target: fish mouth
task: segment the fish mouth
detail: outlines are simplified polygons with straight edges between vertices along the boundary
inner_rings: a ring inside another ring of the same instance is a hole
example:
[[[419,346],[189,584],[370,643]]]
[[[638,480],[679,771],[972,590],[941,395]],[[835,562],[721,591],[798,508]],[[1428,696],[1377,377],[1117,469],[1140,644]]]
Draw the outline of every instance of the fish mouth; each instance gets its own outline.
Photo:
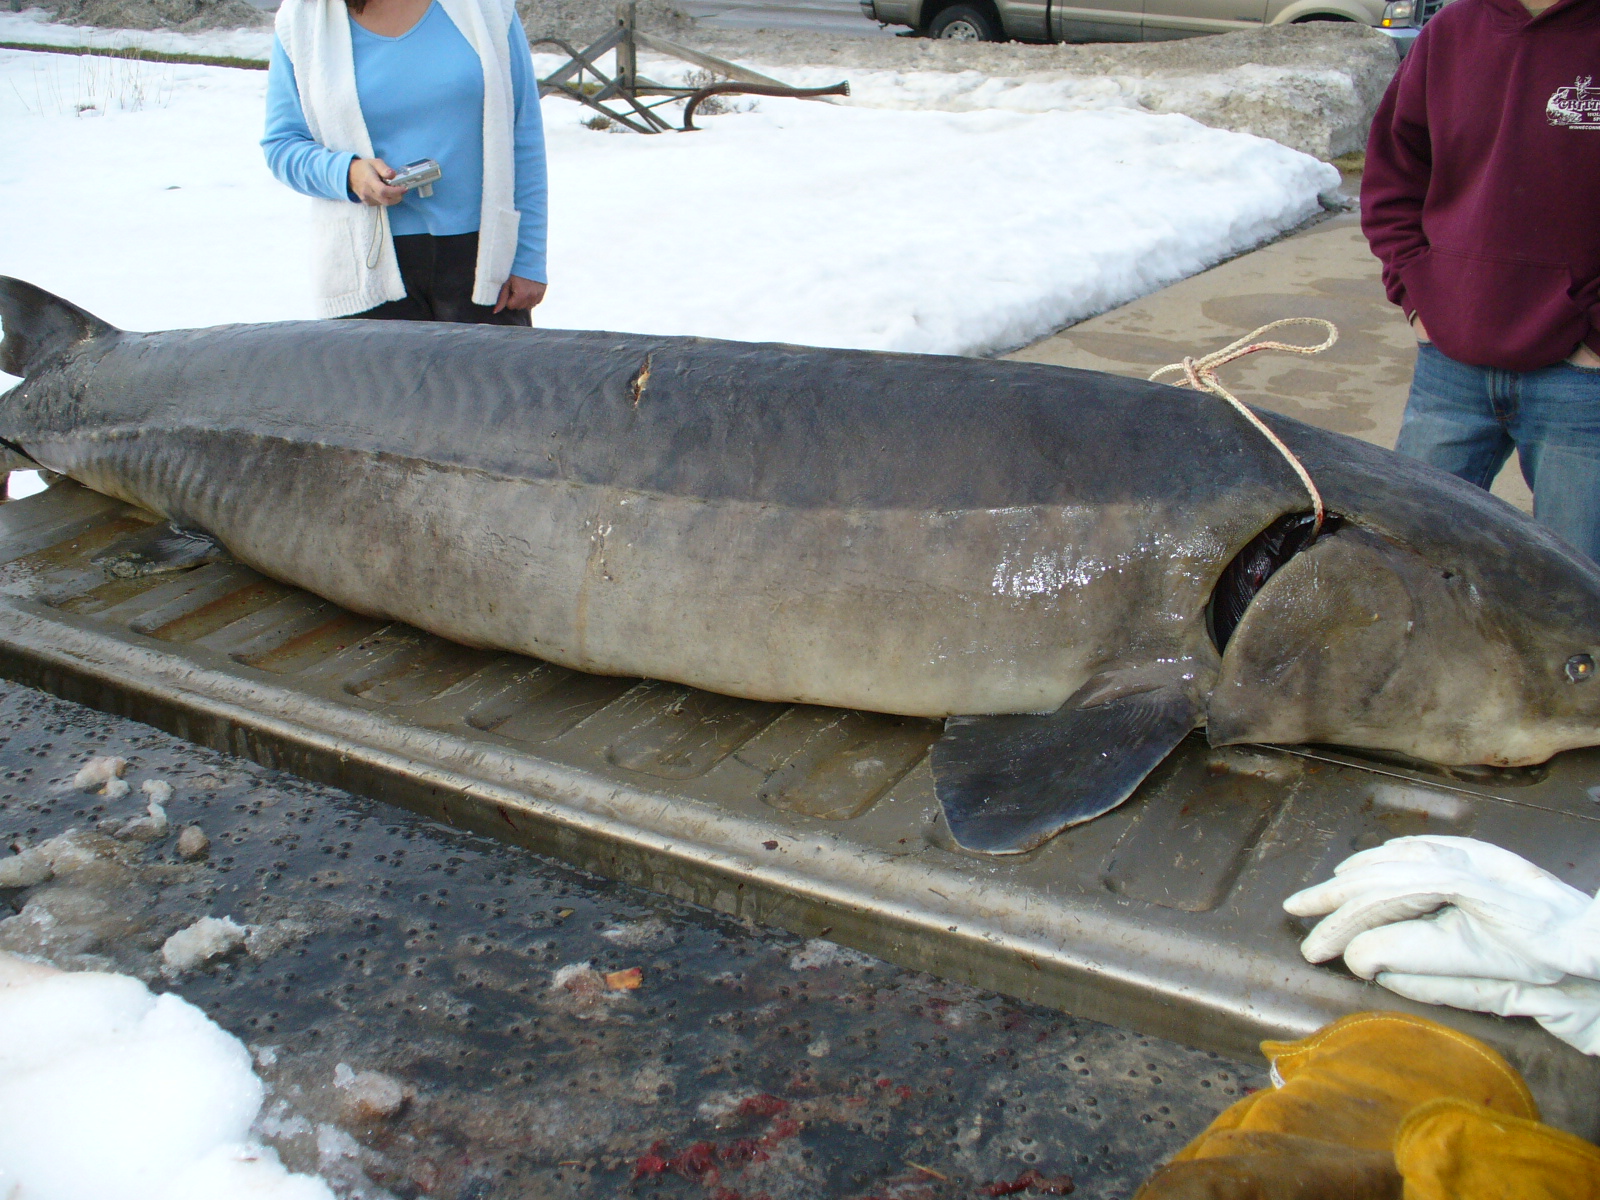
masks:
[[[1206,607],[1205,614],[1207,632],[1219,654],[1223,652],[1251,602],[1275,573],[1300,552],[1308,548],[1321,537],[1337,530],[1344,522],[1338,514],[1327,513],[1319,530],[1315,514],[1309,511],[1287,514],[1276,519],[1247,543],[1221,573]]]

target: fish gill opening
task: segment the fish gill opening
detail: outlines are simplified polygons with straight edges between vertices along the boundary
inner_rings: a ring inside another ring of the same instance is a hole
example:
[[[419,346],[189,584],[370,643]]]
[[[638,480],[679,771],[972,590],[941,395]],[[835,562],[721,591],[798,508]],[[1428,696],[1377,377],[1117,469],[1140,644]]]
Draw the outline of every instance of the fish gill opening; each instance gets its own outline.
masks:
[[[1292,558],[1320,538],[1338,529],[1344,523],[1337,514],[1327,513],[1319,530],[1315,512],[1291,513],[1277,518],[1243,547],[1221,574],[1206,608],[1207,630],[1219,654],[1223,652],[1251,602],[1275,573]]]

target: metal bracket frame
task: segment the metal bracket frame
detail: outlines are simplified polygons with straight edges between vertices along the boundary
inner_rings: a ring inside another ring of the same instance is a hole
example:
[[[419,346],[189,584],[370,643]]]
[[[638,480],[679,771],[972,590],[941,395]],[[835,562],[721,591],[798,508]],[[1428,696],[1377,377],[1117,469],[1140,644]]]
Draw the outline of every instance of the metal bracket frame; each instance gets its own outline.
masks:
[[[742,66],[637,29],[635,0],[626,0],[618,6],[616,27],[580,51],[562,38],[550,37],[533,40],[533,46],[552,45],[568,55],[568,61],[540,81],[540,97],[556,94],[581,103],[626,129],[643,134],[696,131],[694,112],[709,97],[724,94],[750,94],[791,98],[817,98],[849,95],[848,81],[820,88],[796,88]],[[637,55],[640,47],[684,61],[724,77],[724,81],[697,88],[658,83],[638,74]],[[685,103],[682,127],[675,126],[656,111],[680,100]],[[615,73],[609,75],[597,63],[607,52],[615,52]]]

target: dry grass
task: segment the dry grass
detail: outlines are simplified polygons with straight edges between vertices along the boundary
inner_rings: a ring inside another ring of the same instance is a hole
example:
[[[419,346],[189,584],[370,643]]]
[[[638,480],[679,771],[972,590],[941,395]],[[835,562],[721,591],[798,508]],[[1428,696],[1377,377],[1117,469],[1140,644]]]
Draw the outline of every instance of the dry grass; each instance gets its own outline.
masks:
[[[1330,160],[1333,165],[1345,175],[1360,175],[1364,171],[1365,157],[1364,151],[1353,151]]]
[[[696,109],[696,116],[708,116],[757,111],[760,102],[752,98],[742,98],[735,96],[716,95],[707,98]],[[715,84],[729,81],[725,77],[704,69],[696,69],[686,73],[682,85],[696,90]]]
[[[40,59],[32,73],[32,97],[13,81],[13,89],[28,111],[40,115],[75,114],[81,116],[92,116],[114,111],[135,112],[150,108],[165,108],[170,102],[175,81],[173,64],[152,60],[136,49],[80,51],[71,65],[64,64],[59,58]]]

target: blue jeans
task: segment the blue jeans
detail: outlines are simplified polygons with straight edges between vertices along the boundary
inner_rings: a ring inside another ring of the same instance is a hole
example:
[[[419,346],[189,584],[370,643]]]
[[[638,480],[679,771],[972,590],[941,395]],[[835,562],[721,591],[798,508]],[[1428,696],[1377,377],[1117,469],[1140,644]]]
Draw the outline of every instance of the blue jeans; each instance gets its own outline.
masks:
[[[1535,518],[1570,545],[1600,562],[1600,369],[1562,363],[1538,370],[1520,372],[1466,365],[1448,358],[1430,343],[1420,344],[1413,382],[1395,449],[1488,490],[1514,449],[1519,452],[1521,471],[1534,496]]]

